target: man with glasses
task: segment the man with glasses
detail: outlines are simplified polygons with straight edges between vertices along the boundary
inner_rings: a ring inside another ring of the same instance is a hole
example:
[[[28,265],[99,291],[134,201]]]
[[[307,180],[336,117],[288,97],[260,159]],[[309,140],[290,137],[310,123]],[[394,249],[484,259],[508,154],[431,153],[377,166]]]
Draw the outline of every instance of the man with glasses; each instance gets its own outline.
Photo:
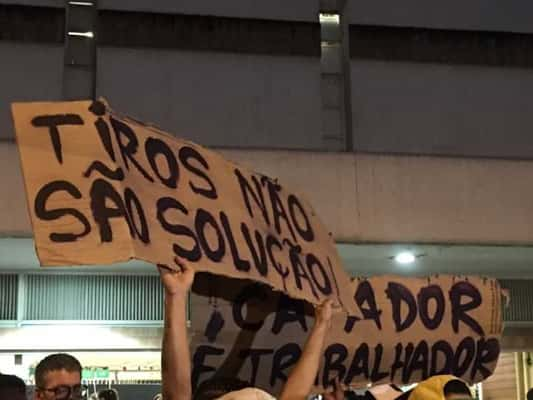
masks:
[[[48,356],[41,361],[37,366],[35,372],[35,387],[34,400],[80,400],[85,398],[87,390],[85,386],[81,385],[81,378],[82,368],[80,362],[72,356],[67,354],[60,353]]]

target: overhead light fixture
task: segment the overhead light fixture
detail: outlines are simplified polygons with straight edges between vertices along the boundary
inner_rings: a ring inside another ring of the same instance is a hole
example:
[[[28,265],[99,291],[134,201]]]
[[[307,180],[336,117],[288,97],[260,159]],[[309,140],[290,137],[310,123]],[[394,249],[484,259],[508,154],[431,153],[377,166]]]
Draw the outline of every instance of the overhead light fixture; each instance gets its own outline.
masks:
[[[340,19],[339,14],[321,13],[319,15],[319,20],[322,25],[324,23],[329,24],[338,24],[340,23]]]
[[[86,6],[94,6],[94,4],[93,2],[79,1],[69,1],[69,5]]]
[[[394,260],[399,264],[404,265],[412,264],[416,259],[416,255],[409,251],[403,251],[394,256]]]
[[[89,38],[93,38],[94,36],[93,32],[91,31],[87,32],[68,32],[68,35],[71,36],[85,37]]]

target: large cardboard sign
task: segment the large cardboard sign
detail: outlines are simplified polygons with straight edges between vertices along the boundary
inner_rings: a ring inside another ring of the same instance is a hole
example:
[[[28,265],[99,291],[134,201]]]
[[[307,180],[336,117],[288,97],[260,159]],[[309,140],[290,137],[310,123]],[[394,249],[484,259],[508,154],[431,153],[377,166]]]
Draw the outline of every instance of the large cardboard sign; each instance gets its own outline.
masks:
[[[306,200],[275,180],[229,162],[216,153],[117,114],[102,102],[16,103],[12,108],[38,257],[42,265],[106,264],[135,258],[172,267],[175,254],[192,262],[197,270],[263,282],[294,297],[318,303],[330,297],[350,311],[349,279],[342,267],[332,238]]]
[[[393,382],[399,384],[420,381],[435,374],[453,374],[469,382],[478,382],[488,377],[495,368],[500,352],[499,340],[502,332],[501,291],[497,280],[473,277],[443,276],[422,279],[391,276],[382,276],[366,279],[355,279],[351,284],[353,306],[358,310],[357,317],[339,313],[334,316],[331,331],[327,337],[320,370],[316,383],[318,388],[330,385],[337,375],[346,386],[365,387],[369,383]],[[301,355],[304,343],[313,325],[312,307],[301,301],[293,300],[262,285],[200,274],[196,277],[192,299],[192,378],[194,386],[214,376],[236,376],[272,393],[278,393],[292,368]]]

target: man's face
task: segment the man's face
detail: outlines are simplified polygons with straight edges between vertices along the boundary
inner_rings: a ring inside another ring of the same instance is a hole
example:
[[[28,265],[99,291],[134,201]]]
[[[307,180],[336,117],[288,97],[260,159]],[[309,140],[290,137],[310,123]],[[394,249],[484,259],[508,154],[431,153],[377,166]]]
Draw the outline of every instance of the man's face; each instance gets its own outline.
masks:
[[[36,400],[63,400],[80,399],[81,389],[80,385],[81,383],[81,375],[77,372],[72,372],[63,369],[50,371],[44,376],[45,383],[43,387],[36,391]]]

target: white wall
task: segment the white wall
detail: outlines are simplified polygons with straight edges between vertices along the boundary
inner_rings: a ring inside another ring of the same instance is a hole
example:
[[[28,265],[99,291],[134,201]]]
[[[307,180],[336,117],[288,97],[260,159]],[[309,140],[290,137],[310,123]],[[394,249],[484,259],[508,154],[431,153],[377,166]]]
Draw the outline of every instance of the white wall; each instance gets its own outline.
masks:
[[[498,157],[533,157],[533,70],[529,69],[468,66],[450,66],[439,64],[431,64],[354,60],[351,64],[353,129],[356,148],[364,151],[459,155],[493,156]]]
[[[63,46],[25,44],[0,41],[0,138],[13,137],[10,109],[10,103],[16,101],[57,100],[61,99],[62,87],[63,57]]]
[[[320,100],[319,58],[248,55],[224,53],[187,52],[167,50],[107,48],[98,49],[97,95],[106,97],[113,107],[134,117],[154,123],[172,133],[212,146],[264,147],[318,149],[322,148]],[[14,137],[9,104],[15,101],[60,100],[62,95],[63,47],[59,46],[0,42],[0,53],[2,61],[0,79],[0,138]]]
[[[98,54],[98,96],[105,96],[113,107],[145,121],[150,121],[170,132],[206,145],[218,146],[269,147],[317,149],[321,147],[319,59],[290,57],[136,49],[100,48]]]
[[[136,375],[129,372],[119,373],[118,379],[127,379],[128,375],[132,375],[138,379],[140,374],[143,379],[160,379],[160,351],[162,332],[162,327],[119,327],[62,323],[54,325],[34,325],[18,327],[0,327],[0,372],[14,374],[26,380],[30,378],[29,373],[31,367],[35,367],[38,362],[51,353],[67,351],[78,359],[84,367],[106,365],[111,369],[121,371],[124,366],[130,371],[135,370],[140,366],[146,367],[150,366],[154,368],[152,375],[146,370]],[[22,355],[22,365],[14,365],[14,352]]]
[[[111,48],[105,47],[98,50],[98,95],[106,97],[114,108],[145,121],[150,121],[175,134],[209,146],[319,150],[323,148],[321,133],[320,66],[318,58],[165,50]],[[403,153],[525,158],[533,158],[533,101],[533,70],[528,69],[359,60],[351,62],[352,106],[354,141],[357,150],[384,153]],[[0,139],[13,136],[9,104],[14,101],[60,100],[62,92],[63,48],[59,46],[0,42],[1,67],[0,82]]]
[[[37,325],[30,325],[14,328],[0,328],[0,352],[7,350],[18,349],[22,351],[41,350],[47,350],[52,351],[66,349],[95,350],[114,350],[159,349],[161,341],[162,327],[117,327],[100,325],[59,323],[61,324]],[[45,344],[41,339],[47,338]]]

